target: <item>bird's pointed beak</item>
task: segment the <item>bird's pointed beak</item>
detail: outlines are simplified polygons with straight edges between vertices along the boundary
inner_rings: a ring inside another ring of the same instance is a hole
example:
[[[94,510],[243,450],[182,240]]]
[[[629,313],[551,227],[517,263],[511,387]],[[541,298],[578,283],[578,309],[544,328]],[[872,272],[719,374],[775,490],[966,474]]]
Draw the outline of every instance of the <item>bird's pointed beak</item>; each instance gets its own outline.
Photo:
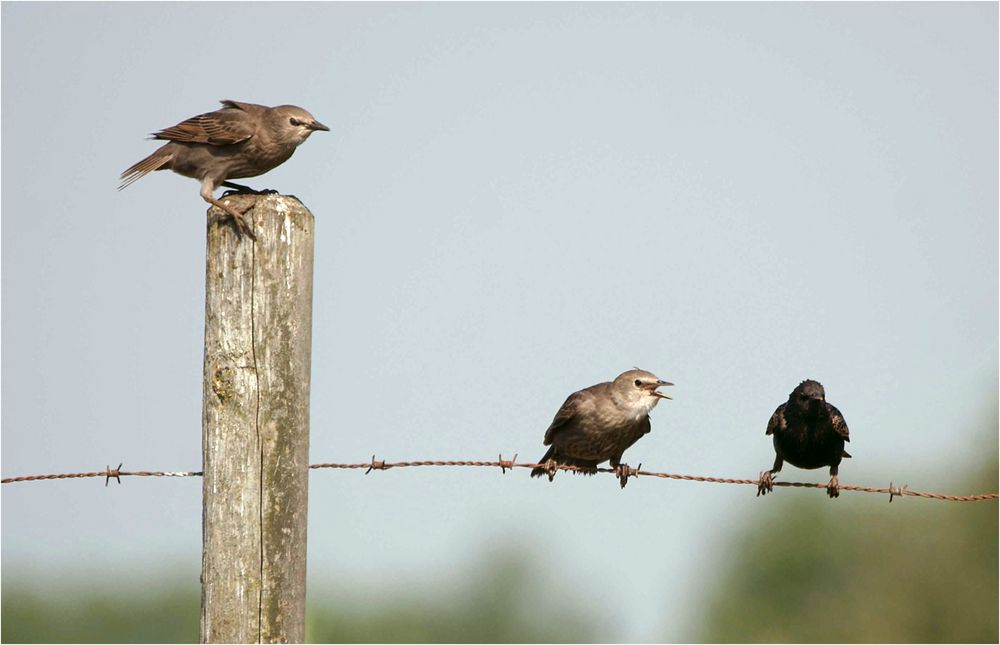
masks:
[[[330,131],[330,128],[321,123],[317,121],[314,121],[309,124],[309,129],[316,131]]]
[[[657,391],[656,387],[657,388],[664,386],[672,386],[675,384],[661,380],[658,380],[655,386],[651,391],[652,394],[657,397],[672,400],[672,397],[664,393]]]

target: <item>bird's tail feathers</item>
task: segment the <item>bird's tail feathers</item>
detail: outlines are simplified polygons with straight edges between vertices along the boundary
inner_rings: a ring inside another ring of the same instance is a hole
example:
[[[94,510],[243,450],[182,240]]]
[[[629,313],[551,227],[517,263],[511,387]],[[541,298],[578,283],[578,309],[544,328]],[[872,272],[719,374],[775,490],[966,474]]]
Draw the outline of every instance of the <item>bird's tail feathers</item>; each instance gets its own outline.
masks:
[[[842,457],[845,458],[852,458],[852,456],[845,450],[843,450],[842,453]]]
[[[597,462],[593,460],[579,459],[569,457],[562,455],[555,457],[554,451],[554,447],[550,447],[546,453],[537,463],[544,464],[553,458],[558,465],[572,466],[582,469],[573,472],[573,474],[579,474],[592,475],[597,472]],[[552,481],[554,475],[544,466],[534,468],[531,472],[531,477],[539,477],[545,475]]]
[[[150,172],[158,170],[171,161],[172,155],[157,150],[157,151],[130,167],[121,174],[121,183],[118,188],[119,192]]]

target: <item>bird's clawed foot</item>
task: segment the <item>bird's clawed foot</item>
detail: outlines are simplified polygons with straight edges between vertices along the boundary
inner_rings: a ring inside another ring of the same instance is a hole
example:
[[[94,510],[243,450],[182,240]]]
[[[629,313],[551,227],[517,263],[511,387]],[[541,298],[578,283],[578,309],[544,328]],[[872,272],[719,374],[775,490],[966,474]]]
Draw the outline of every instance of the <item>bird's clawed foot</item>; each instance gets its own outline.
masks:
[[[271,189],[256,190],[246,186],[229,182],[224,182],[220,185],[231,189],[223,193],[223,197],[240,194],[245,195],[266,195],[277,194],[278,191]]]
[[[278,190],[270,189],[256,190],[245,187],[242,189],[233,189],[222,192],[222,197],[225,197],[235,195],[269,195],[278,194]]]
[[[827,492],[830,498],[834,498],[839,497],[839,490],[840,488],[838,478],[835,474],[828,484],[827,488]]]
[[[759,477],[757,497],[773,491],[773,480],[772,471],[765,471],[760,473]]]
[[[621,488],[624,489],[630,477],[638,477],[637,469],[632,469],[627,463],[619,463],[615,468],[615,473],[618,478]]]
[[[251,240],[256,241],[256,237],[251,224],[247,222],[245,216],[241,216],[239,217],[233,216],[232,220],[239,234],[248,236]]]
[[[251,223],[246,216],[238,211],[223,204],[219,203],[228,216],[228,221],[236,228],[237,235],[241,237],[245,235],[255,242],[257,239]]]
[[[242,212],[231,206],[208,195],[205,198],[207,202],[220,209],[227,215],[230,222],[236,229],[239,236],[245,235],[256,242],[256,237],[253,229],[252,220],[246,217],[246,213],[253,208],[253,204]]]
[[[557,468],[557,462],[551,458],[546,461],[544,465],[549,481],[552,482],[558,469]]]
[[[235,209],[222,205],[228,216],[230,221],[234,226],[239,236],[245,235],[255,242],[256,238],[254,233],[252,224],[248,220],[245,213],[240,213]]]

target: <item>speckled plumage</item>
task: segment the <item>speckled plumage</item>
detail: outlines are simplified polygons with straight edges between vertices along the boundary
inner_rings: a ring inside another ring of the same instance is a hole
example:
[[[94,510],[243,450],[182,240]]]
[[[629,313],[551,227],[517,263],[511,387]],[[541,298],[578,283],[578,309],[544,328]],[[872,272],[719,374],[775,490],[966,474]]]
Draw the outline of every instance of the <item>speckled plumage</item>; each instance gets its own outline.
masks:
[[[780,471],[784,461],[802,469],[812,469],[829,466],[831,478],[827,488],[831,498],[839,496],[838,472],[841,459],[852,457],[844,449],[844,443],[850,441],[848,427],[843,416],[837,408],[825,401],[825,390],[821,384],[812,380],[804,380],[792,391],[787,402],[777,407],[768,424],[766,435],[772,435],[776,456],[772,470],[762,473],[758,496],[772,491],[774,474]]]

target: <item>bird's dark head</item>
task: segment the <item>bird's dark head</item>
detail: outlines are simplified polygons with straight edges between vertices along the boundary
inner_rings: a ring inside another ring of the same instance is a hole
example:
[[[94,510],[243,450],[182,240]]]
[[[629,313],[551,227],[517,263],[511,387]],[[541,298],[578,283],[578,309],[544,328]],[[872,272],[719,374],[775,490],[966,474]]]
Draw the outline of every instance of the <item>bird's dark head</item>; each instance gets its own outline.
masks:
[[[789,404],[801,410],[814,409],[818,409],[825,400],[825,392],[823,387],[819,382],[812,380],[804,380],[795,388],[789,396]]]
[[[283,138],[289,141],[294,141],[296,145],[302,144],[314,131],[329,131],[328,127],[316,120],[308,111],[293,105],[282,105],[271,109],[270,117],[278,128]]]

